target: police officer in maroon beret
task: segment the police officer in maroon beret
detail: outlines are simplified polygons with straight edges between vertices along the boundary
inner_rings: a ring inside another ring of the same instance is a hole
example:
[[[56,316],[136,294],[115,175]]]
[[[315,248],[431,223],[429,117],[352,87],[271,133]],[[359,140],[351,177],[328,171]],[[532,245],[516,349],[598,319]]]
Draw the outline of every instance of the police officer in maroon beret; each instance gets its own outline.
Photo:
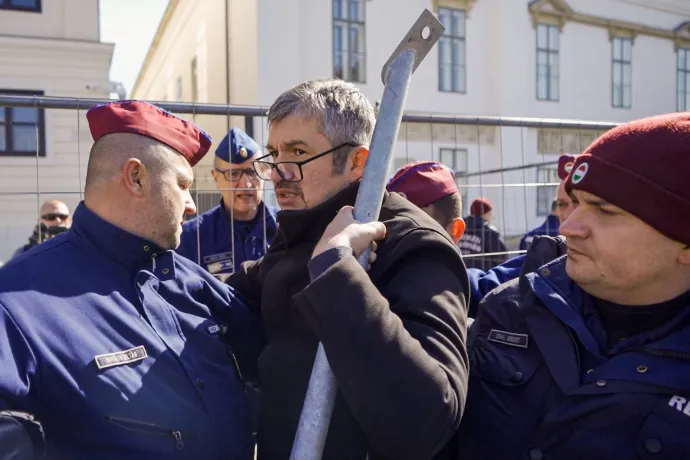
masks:
[[[242,363],[253,363],[262,344],[259,322],[232,290],[196,264],[173,251],[179,245],[184,215],[196,212],[190,192],[194,165],[207,153],[212,140],[196,126],[153,105],[137,101],[120,101],[97,106],[86,112],[94,143],[90,153],[83,202],[77,206],[70,229],[12,260],[0,272],[0,407],[31,412],[42,424],[46,437],[48,458],[73,459],[253,459],[253,444],[244,384],[240,377],[251,378],[251,368]],[[60,266],[46,275],[45,268]],[[248,344],[256,339],[256,350]]]
[[[458,459],[528,459],[532,460],[677,459],[690,458],[690,290],[690,188],[687,181],[690,168],[690,112],[650,117],[621,125],[602,135],[575,161],[564,186],[577,207],[559,229],[567,243],[566,254],[495,289],[485,297],[469,333],[470,377],[467,407],[459,430]]]
[[[441,163],[430,161],[416,161],[408,164],[398,170],[388,183],[387,190],[401,194],[432,217],[446,230],[456,244],[465,232],[465,223],[462,217],[462,197],[459,192],[451,169]]]

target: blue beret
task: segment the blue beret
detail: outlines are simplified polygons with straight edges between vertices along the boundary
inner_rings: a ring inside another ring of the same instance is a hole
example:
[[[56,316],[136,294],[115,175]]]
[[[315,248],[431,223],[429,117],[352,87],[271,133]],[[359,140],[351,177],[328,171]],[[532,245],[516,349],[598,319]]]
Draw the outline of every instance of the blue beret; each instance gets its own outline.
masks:
[[[244,162],[261,152],[261,147],[247,134],[242,130],[238,128],[232,128],[219,144],[215,152],[216,157],[222,160],[227,161],[233,164],[239,164]]]

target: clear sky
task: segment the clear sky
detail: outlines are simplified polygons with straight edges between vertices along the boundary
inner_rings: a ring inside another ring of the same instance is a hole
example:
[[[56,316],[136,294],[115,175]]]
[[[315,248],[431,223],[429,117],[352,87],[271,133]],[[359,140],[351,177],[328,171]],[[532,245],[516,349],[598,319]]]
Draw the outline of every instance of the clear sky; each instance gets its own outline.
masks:
[[[116,44],[110,70],[110,80],[119,82],[123,84],[129,96],[139,71],[169,0],[100,0],[100,25],[101,41]]]

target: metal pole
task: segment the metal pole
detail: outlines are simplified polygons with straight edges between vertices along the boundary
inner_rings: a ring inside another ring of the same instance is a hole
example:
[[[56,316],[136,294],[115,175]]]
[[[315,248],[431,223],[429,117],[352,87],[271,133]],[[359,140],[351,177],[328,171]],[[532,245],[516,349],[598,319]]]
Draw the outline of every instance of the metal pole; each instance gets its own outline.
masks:
[[[403,114],[403,110],[411,78],[414,71],[443,33],[443,25],[426,9],[402,41],[382,70],[382,79],[385,86],[383,95],[366,165],[354,207],[354,215],[357,220],[366,223],[378,219],[386,183]],[[330,368],[323,345],[319,343],[290,458],[292,460],[319,460],[322,456],[337,392],[337,387],[335,378]],[[363,267],[368,263],[368,250],[358,260]]]

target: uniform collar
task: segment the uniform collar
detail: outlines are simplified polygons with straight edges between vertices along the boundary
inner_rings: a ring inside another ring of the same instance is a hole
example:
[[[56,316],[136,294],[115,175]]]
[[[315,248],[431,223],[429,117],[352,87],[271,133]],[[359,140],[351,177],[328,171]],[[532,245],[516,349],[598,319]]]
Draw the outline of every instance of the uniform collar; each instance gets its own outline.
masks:
[[[257,207],[257,216],[261,216],[265,214],[265,221],[269,227],[275,227],[275,219],[276,221],[275,211],[269,207],[265,205],[264,201],[262,200]],[[220,211],[223,216],[229,223],[233,222],[231,214],[226,210],[223,198],[221,198],[219,206]],[[235,220],[235,222],[243,222],[239,221]]]
[[[74,212],[71,230],[75,236],[88,242],[103,256],[128,270],[139,269],[156,255],[166,252],[154,243],[124,230],[108,222],[87,208],[82,200]]]
[[[288,244],[303,241],[311,241],[315,243],[319,240],[328,224],[333,220],[341,208],[348,205],[353,206],[355,202],[359,188],[359,181],[348,186],[344,189],[333,196],[323,203],[313,208],[304,210],[291,210],[281,211],[277,212],[278,232],[284,237],[284,242]]]

